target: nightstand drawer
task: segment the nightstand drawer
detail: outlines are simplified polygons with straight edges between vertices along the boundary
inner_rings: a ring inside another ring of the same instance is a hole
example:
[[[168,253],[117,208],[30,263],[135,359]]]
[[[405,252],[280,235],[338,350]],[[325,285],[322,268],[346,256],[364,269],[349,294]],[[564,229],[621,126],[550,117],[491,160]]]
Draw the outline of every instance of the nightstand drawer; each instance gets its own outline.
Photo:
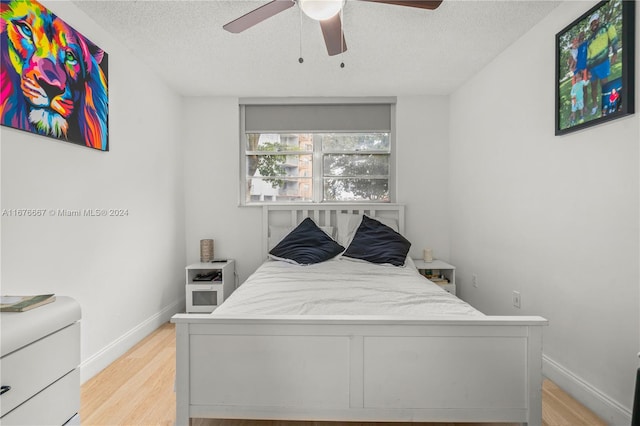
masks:
[[[186,303],[187,312],[193,312],[210,313],[221,303],[223,291],[222,285],[208,284],[190,284],[186,286],[186,292],[187,296]]]
[[[80,324],[77,322],[19,349],[1,358],[0,363],[0,370],[2,374],[2,386],[11,386],[10,390],[1,396],[1,407],[0,411],[2,416],[33,396],[51,383],[56,381],[77,367],[80,362]],[[79,379],[74,385],[79,389]],[[3,425],[5,420],[3,416]]]

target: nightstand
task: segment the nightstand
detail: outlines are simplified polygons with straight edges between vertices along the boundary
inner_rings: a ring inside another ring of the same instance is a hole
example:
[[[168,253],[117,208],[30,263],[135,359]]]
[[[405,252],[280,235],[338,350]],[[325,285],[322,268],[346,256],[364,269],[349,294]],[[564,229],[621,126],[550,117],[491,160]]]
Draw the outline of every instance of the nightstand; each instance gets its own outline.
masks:
[[[229,260],[222,262],[195,263],[186,267],[186,313],[211,313],[232,293],[235,287],[235,264],[234,260]]]
[[[439,259],[435,259],[431,262],[426,262],[421,259],[414,259],[413,261],[421,275],[425,276],[432,275],[439,275],[445,278],[449,282],[444,284],[436,283],[445,290],[454,295],[456,295],[455,275],[455,266],[449,264]]]

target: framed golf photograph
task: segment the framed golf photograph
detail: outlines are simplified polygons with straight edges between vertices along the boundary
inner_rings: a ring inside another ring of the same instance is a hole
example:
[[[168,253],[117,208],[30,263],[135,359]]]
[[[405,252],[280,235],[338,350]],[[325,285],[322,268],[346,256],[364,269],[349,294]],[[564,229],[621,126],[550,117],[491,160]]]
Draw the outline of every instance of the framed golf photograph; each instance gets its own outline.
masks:
[[[556,35],[555,112],[555,135],[561,135],[622,117],[635,112],[634,52],[635,28],[635,0],[606,0],[599,3],[579,17]]]

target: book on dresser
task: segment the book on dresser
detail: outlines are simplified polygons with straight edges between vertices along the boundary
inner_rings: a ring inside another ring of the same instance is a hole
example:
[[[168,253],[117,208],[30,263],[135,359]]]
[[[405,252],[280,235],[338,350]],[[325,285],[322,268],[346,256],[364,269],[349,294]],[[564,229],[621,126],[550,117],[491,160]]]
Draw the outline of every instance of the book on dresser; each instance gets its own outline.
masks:
[[[42,294],[44,295],[22,296],[0,296],[0,312],[22,312],[27,311],[52,302],[56,299],[54,294]]]

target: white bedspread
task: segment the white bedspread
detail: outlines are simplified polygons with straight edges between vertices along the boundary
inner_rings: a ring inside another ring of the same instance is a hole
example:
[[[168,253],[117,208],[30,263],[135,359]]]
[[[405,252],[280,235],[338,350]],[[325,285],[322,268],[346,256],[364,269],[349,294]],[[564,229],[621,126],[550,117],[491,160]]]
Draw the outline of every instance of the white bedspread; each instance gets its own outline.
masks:
[[[405,267],[398,267],[345,260],[334,259],[318,264],[302,266],[280,261],[267,261],[238,288],[212,315],[385,315],[414,317],[440,315],[482,315],[479,311],[421,276],[410,259]]]

